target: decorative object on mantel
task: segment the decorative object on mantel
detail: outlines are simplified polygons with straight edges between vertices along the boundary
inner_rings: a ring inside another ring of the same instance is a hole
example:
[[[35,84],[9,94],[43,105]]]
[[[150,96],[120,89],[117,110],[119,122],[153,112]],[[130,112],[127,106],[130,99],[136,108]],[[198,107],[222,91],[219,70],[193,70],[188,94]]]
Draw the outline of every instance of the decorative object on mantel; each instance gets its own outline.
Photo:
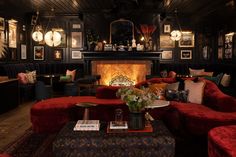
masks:
[[[142,129],[143,129],[145,125],[144,119],[144,115],[143,111],[145,110],[145,107],[153,103],[155,99],[156,98],[154,94],[150,92],[147,88],[140,89],[133,87],[122,87],[124,88],[120,88],[116,93],[119,98],[120,96],[122,100],[125,101],[128,106],[130,112],[129,115],[129,123],[128,121],[129,129],[137,130]]]
[[[156,26],[154,25],[141,24],[140,26],[141,27],[137,29],[137,32],[142,35],[143,38],[144,36],[144,42],[145,42],[144,44],[145,50],[150,51],[152,50],[152,45],[153,47],[152,42],[152,35],[155,31],[156,30]]]

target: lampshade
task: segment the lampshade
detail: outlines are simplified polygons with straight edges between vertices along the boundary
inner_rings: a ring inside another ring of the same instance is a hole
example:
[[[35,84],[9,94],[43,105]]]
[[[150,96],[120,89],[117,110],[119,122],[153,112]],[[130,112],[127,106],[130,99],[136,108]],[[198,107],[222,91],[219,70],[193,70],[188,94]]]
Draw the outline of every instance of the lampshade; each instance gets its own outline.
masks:
[[[52,47],[57,46],[61,44],[61,34],[59,32],[51,30],[52,31],[48,31],[45,35],[44,37],[45,41],[45,42],[47,45]]]
[[[170,35],[171,40],[175,41],[179,41],[180,40],[182,35],[180,31],[178,30],[174,30],[170,33],[171,37]]]
[[[39,42],[43,40],[43,36],[42,31],[41,33],[38,29],[37,31],[33,32],[32,37],[33,40],[37,42]]]

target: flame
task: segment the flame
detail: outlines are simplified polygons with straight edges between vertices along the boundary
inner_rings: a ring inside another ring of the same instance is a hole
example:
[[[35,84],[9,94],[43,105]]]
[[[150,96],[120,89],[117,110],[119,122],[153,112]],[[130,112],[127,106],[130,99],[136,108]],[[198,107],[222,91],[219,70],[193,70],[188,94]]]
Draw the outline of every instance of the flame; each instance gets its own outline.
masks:
[[[128,77],[129,79],[135,83],[142,81],[144,81],[146,77],[146,75],[150,74],[150,70],[151,64],[149,61],[93,61],[96,62],[95,65],[92,65],[92,73],[94,74],[101,75],[100,84],[103,85],[109,85],[110,81],[115,77],[121,75]]]

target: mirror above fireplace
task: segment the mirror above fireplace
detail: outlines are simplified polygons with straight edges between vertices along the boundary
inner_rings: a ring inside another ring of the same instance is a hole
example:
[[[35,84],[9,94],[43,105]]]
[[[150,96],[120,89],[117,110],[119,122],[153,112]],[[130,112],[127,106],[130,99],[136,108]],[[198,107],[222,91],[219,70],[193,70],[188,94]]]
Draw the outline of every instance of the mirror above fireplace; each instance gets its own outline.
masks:
[[[130,44],[132,43],[132,39],[134,39],[134,23],[132,21],[124,19],[120,19],[118,20],[112,21],[110,24],[110,44],[124,45],[125,46],[126,46],[128,42]]]

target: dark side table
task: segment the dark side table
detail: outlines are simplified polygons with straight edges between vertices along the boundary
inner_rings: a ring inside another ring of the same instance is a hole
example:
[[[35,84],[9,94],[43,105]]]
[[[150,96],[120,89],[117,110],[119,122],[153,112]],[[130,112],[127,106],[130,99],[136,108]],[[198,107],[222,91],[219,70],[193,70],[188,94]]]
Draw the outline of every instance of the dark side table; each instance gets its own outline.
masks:
[[[153,121],[153,133],[143,132],[114,133],[106,133],[107,126],[105,123],[101,123],[100,131],[73,131],[76,122],[70,122],[66,124],[58,134],[56,138],[53,143],[53,150],[54,156],[59,157],[68,157],[66,156],[75,157],[108,157],[112,156],[113,157],[154,157],[174,157],[175,153],[175,139],[163,123],[162,121]]]

